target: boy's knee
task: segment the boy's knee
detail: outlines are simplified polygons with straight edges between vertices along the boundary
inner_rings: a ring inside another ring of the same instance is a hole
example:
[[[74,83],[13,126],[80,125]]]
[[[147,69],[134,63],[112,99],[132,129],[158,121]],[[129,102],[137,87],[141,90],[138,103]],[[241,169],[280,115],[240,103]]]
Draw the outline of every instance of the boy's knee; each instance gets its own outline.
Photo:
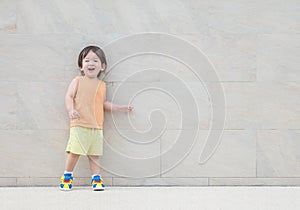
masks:
[[[100,156],[94,155],[88,155],[88,159],[96,160],[99,159]]]
[[[75,154],[70,152],[71,153],[68,153],[69,156],[74,157],[79,157],[80,155],[79,154]]]

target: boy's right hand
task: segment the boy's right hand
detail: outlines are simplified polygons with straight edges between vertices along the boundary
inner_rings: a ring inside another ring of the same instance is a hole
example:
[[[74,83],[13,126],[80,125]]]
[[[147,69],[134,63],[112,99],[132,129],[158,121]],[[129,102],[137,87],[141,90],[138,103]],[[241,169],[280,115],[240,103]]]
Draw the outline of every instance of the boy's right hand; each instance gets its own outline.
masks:
[[[70,119],[79,119],[80,118],[80,114],[76,111],[78,110],[73,109],[70,113],[69,111],[69,115]]]

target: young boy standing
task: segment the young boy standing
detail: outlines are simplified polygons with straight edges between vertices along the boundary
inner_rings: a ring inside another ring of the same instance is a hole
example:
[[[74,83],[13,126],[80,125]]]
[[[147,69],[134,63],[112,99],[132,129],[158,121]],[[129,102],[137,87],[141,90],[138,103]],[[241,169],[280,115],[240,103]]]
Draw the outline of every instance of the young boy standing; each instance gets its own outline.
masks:
[[[70,136],[66,150],[67,154],[65,172],[61,178],[60,189],[63,190],[72,190],[73,174],[73,170],[81,154],[88,156],[89,163],[92,176],[92,188],[96,191],[101,191],[105,189],[100,173],[99,156],[103,155],[103,132],[104,110],[121,111],[130,111],[134,108],[132,106],[118,105],[112,103],[106,100],[106,86],[105,82],[99,79],[100,74],[104,71],[107,65],[105,55],[101,48],[94,46],[88,46],[81,51],[78,58],[78,64],[82,76],[79,76],[72,80],[67,91],[65,99],[66,106],[70,119]]]

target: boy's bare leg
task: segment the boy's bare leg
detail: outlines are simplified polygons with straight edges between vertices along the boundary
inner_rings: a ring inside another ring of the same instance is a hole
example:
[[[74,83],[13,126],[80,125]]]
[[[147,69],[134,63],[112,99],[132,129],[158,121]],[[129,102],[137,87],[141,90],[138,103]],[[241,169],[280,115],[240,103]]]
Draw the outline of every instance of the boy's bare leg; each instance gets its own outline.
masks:
[[[92,175],[95,174],[99,174],[99,176],[101,171],[100,170],[99,160],[99,156],[88,155],[88,157],[90,168]]]
[[[70,153],[68,153],[66,161],[66,171],[72,172],[73,171],[76,164],[80,156],[81,155]]]

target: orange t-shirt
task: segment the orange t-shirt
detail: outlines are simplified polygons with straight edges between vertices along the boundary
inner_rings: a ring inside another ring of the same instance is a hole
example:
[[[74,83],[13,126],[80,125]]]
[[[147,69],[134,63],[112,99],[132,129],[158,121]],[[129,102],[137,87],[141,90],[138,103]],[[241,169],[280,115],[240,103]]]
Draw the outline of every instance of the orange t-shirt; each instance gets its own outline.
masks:
[[[73,119],[69,122],[71,127],[76,126],[80,126],[90,128],[95,128],[102,129],[103,125],[104,117],[104,113],[103,104],[105,100],[106,96],[106,85],[104,81],[91,79],[87,77],[83,76],[76,77],[77,82],[74,99],[73,103],[75,111],[76,109],[80,115],[80,119]]]

